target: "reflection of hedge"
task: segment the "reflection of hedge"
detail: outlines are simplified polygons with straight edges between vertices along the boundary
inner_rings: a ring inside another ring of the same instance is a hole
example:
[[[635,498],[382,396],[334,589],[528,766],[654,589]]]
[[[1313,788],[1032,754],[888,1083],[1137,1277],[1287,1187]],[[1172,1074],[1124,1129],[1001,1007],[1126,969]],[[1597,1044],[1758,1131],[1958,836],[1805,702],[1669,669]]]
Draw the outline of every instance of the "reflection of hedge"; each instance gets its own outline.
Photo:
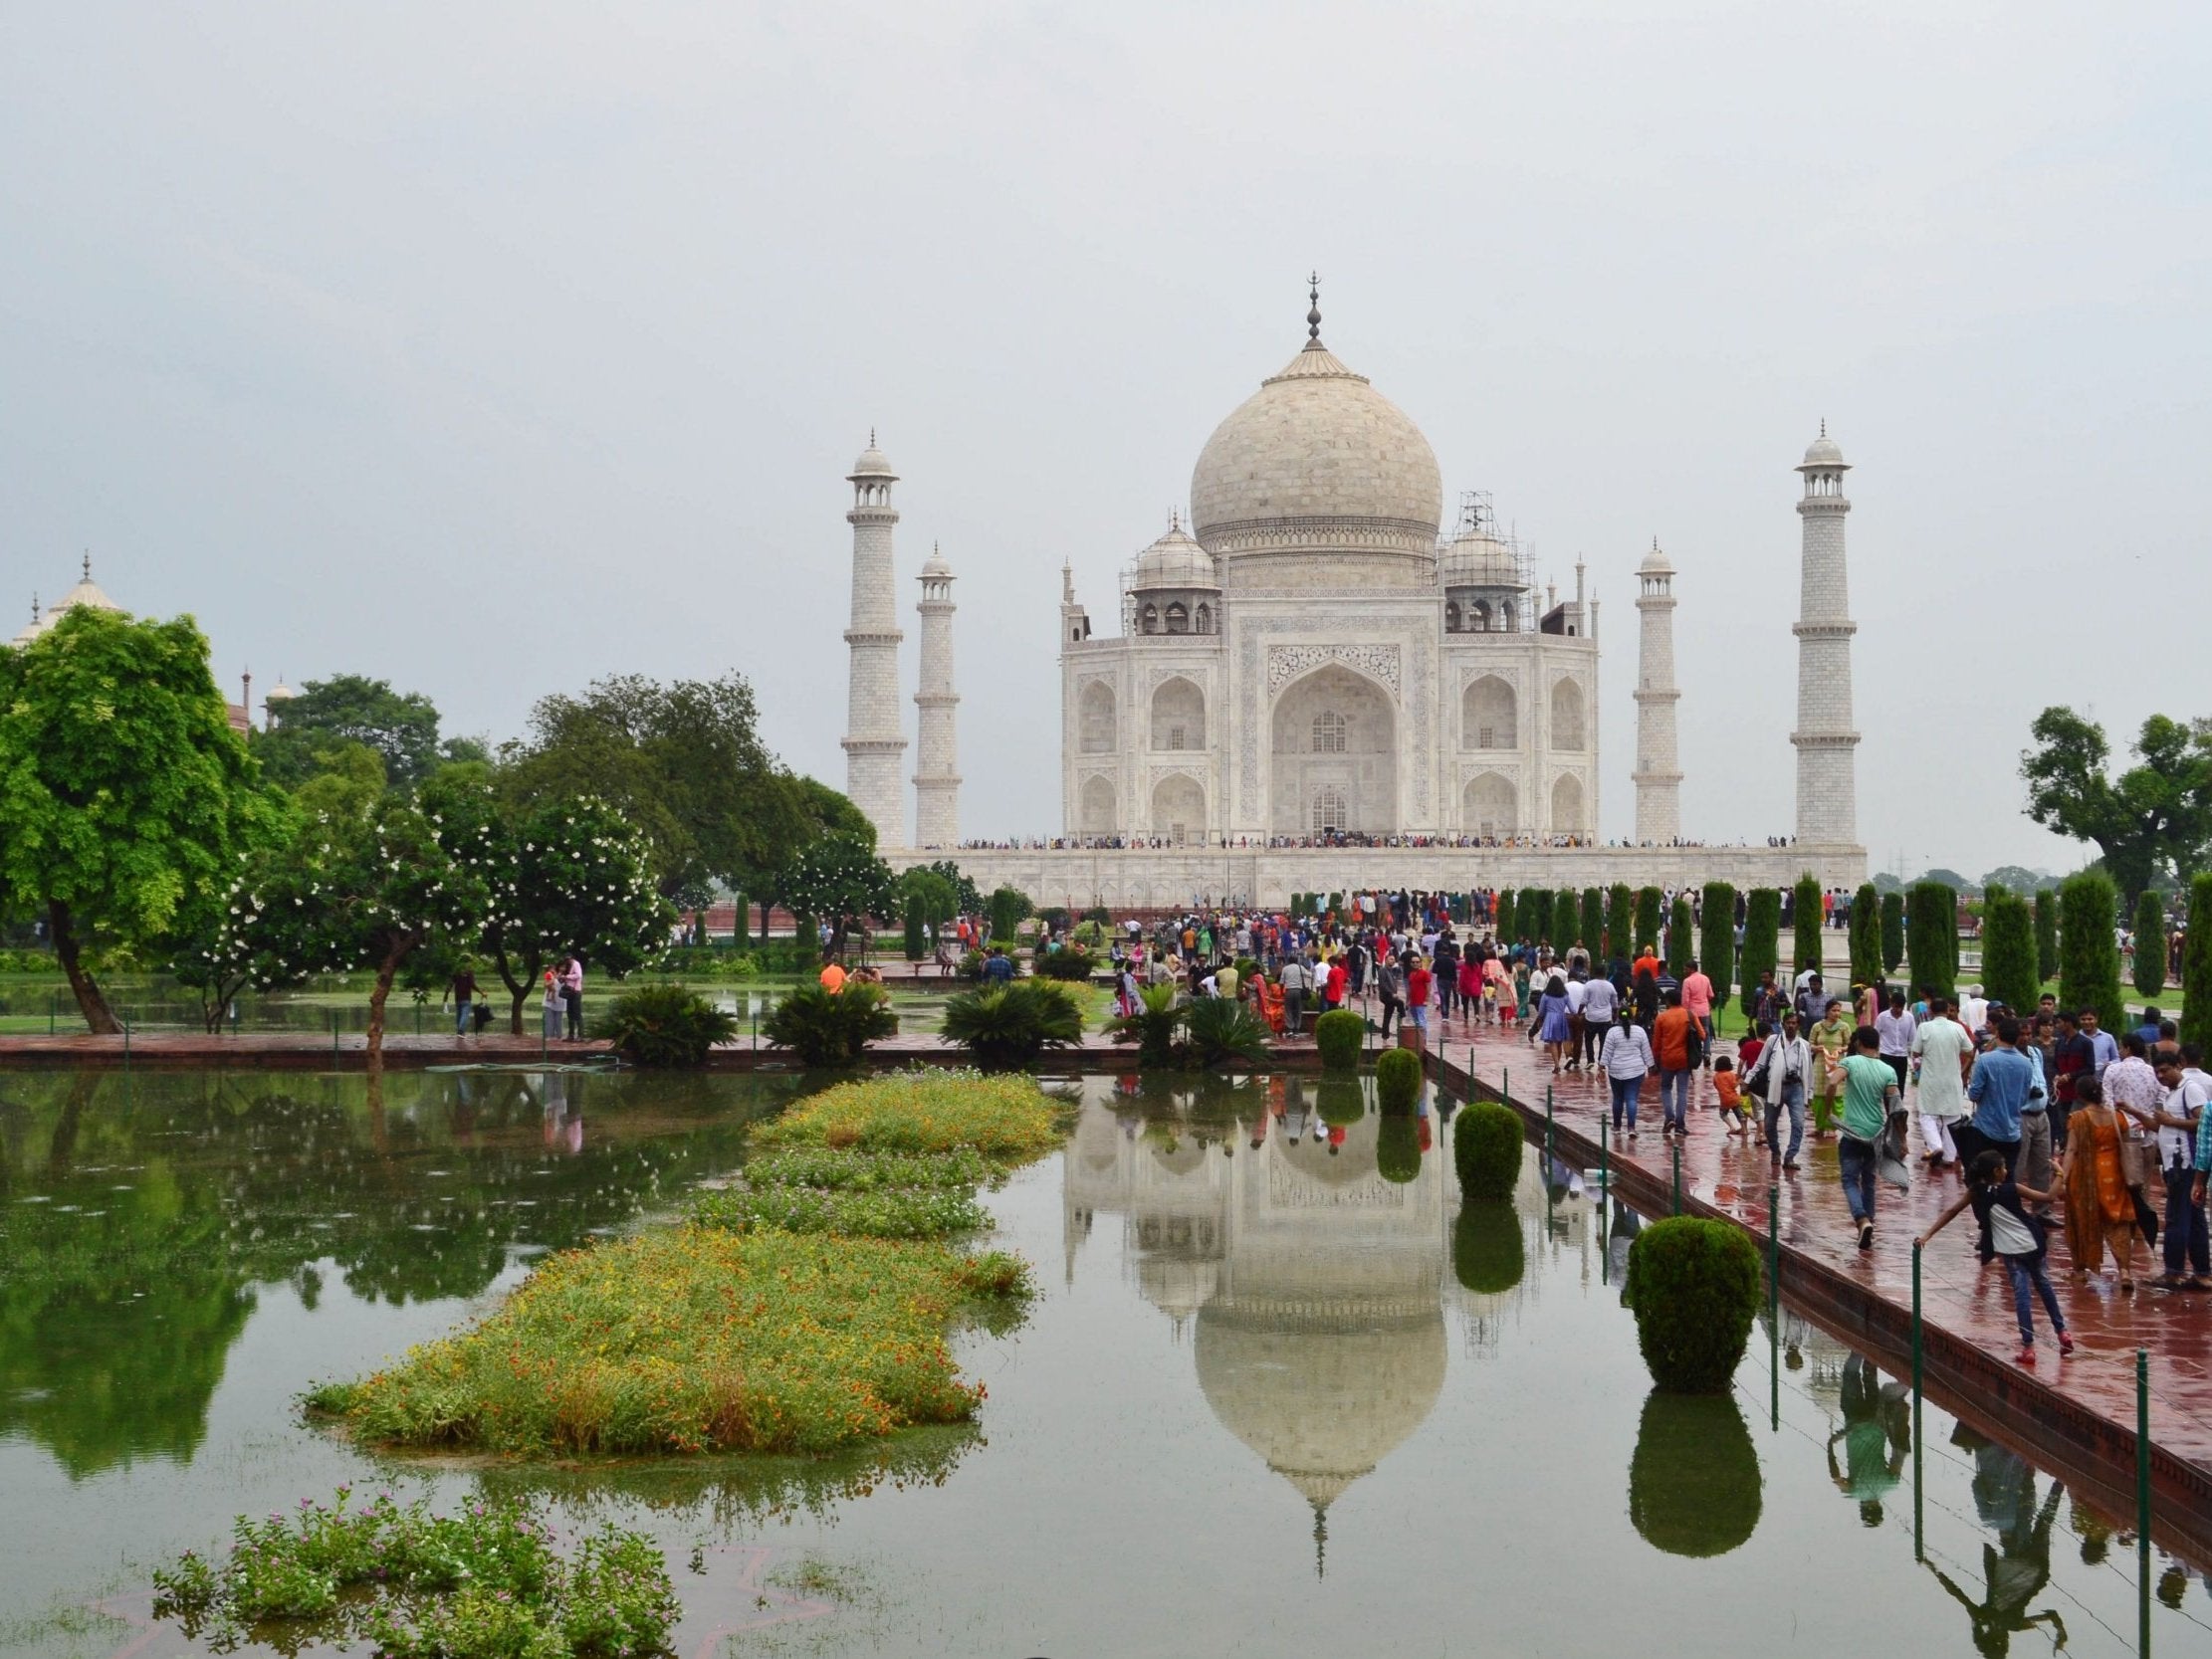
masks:
[[[1331,1071],[1347,1071],[1357,1067],[1366,1038],[1366,1021],[1363,1015],[1348,1009],[1338,1009],[1322,1014],[1315,1024],[1315,1039],[1324,1068]]]
[[[1321,1080],[1316,1089],[1316,1106],[1324,1122],[1333,1127],[1347,1127],[1360,1121],[1366,1114],[1365,1092],[1361,1081],[1355,1078],[1337,1078]]]
[[[1377,1150],[1377,1169],[1386,1180],[1401,1184],[1412,1182],[1420,1174],[1421,1154],[1418,1124],[1409,1116],[1387,1116],[1380,1122]]]
[[[1454,1158],[1463,1197],[1471,1201],[1497,1201],[1511,1197],[1522,1163],[1522,1128],[1518,1114],[1496,1101],[1476,1101],[1468,1104],[1456,1117],[1452,1133]]]
[[[1379,1058],[1376,1067],[1377,1089],[1380,1110],[1386,1116],[1412,1114],[1420,1098],[1424,1077],[1421,1058],[1410,1049],[1397,1048],[1385,1051]]]
[[[1676,1555],[1703,1557],[1723,1555],[1746,1543],[1758,1524],[1762,1507],[1761,1476],[1755,1448],[1732,1395],[1686,1396],[1654,1391],[1645,1403],[1629,1479],[1629,1510],[1635,1530],[1653,1547]]]
[[[1460,1286],[1472,1293],[1494,1296],[1514,1289],[1521,1281],[1525,1268],[1525,1246],[1519,1214],[1510,1203],[1470,1203],[1461,1210],[1453,1235],[1453,1267]]]
[[[1677,1215],[1645,1227],[1631,1250],[1624,1299],[1635,1311],[1642,1353],[1658,1387],[1673,1393],[1716,1393],[1726,1390],[1743,1353],[1761,1294],[1762,1274],[1758,1251],[1745,1231],[1729,1222]]]

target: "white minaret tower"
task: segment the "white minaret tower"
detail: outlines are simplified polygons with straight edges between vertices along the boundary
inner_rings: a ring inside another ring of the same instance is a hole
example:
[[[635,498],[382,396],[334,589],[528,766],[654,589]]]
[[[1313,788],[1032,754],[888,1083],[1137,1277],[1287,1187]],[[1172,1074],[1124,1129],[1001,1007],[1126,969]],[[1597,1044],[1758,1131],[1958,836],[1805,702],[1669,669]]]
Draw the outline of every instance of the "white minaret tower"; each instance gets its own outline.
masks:
[[[891,486],[897,481],[871,430],[869,447],[860,455],[848,477],[854,488],[854,505],[847,518],[853,528],[850,626],[844,636],[849,649],[848,731],[842,744],[847,753],[846,794],[875,826],[879,849],[903,845],[905,814],[900,774],[905,743],[899,710],[898,651],[904,636],[896,625],[892,530],[900,517],[892,505]]]
[[[1826,435],[1825,422],[1798,469],[1806,483],[1797,510],[1802,519],[1801,616],[1794,629],[1800,645],[1797,728],[1791,737],[1797,749],[1796,839],[1813,846],[1856,846],[1855,748],[1861,738],[1854,727],[1850,641],[1857,628],[1849,614],[1845,521],[1851,506],[1843,494],[1843,474],[1849,469],[1837,444]]]
[[[957,845],[959,776],[957,765],[956,709],[960,700],[954,688],[953,618],[956,608],[952,594],[953,572],[935,545],[920,574],[920,678],[914,700],[918,708],[918,768],[914,778],[917,806],[916,847],[947,848]]]
[[[1636,840],[1645,843],[1669,843],[1680,835],[1676,705],[1680,696],[1675,684],[1672,622],[1675,600],[1671,592],[1672,567],[1656,540],[1639,568],[1639,595],[1635,603],[1641,615],[1640,675],[1634,696],[1638,706],[1638,762],[1633,778],[1636,787]]]

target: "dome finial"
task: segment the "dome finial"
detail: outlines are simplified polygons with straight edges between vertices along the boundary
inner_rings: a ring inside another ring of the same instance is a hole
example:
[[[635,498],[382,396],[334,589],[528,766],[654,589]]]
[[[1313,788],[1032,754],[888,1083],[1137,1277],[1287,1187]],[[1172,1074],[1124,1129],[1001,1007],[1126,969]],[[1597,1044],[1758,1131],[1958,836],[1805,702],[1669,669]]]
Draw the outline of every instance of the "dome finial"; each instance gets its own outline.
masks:
[[[1318,273],[1316,271],[1309,276],[1309,311],[1306,319],[1309,325],[1309,341],[1315,344],[1319,344],[1319,328],[1321,317],[1318,308]]]
[[[31,605],[31,620],[34,625],[40,619],[41,609],[39,598],[36,590],[34,590]]]
[[[1819,436],[1823,438],[1827,437],[1825,417],[1821,417],[1820,424]]]
[[[1314,1535],[1316,1550],[1316,1578],[1325,1578],[1326,1516],[1324,1505],[1316,1500],[1312,1505],[1315,1518]]]
[[[82,565],[83,580],[91,581],[89,548],[83,552]]]
[[[1171,506],[1171,530],[1180,530],[1180,506]]]

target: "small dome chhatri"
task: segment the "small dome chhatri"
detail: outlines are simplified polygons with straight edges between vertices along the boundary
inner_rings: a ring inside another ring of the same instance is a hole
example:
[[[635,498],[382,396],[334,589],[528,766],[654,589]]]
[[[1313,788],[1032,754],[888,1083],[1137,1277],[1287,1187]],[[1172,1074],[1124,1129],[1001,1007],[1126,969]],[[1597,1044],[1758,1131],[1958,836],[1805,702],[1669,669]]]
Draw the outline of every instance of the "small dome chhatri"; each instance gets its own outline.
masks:
[[[1672,574],[1674,568],[1661,549],[1656,535],[1651,548],[1642,561],[1639,568],[1641,572],[1651,574]]]
[[[1220,586],[1214,557],[1176,521],[1139,555],[1131,585],[1132,592],[1150,589],[1212,589]]]
[[[1357,582],[1360,555],[1369,551],[1432,557],[1441,515],[1440,475],[1434,452],[1415,422],[1320,342],[1317,289],[1307,316],[1309,337],[1295,357],[1215,429],[1195,467],[1191,494],[1196,537],[1219,558],[1284,551],[1346,557],[1344,577]]]
[[[1818,437],[1807,449],[1799,471],[1814,469],[1831,470],[1849,470],[1839,446],[1829,437],[1823,419]]]
[[[868,445],[856,460],[848,479],[856,481],[862,478],[877,478],[895,481],[897,477],[883,453],[877,448],[875,431],[871,428]]]

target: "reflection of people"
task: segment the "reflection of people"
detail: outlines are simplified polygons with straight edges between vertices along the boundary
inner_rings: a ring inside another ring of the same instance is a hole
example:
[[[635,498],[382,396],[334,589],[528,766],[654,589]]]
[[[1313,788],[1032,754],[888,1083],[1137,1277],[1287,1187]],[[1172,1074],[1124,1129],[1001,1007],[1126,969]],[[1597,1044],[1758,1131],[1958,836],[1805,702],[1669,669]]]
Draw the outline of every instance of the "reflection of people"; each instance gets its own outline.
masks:
[[[1992,1657],[2009,1653],[2010,1636],[2048,1622],[2062,1648],[2067,1638],[2063,1619],[2055,1608],[2029,1615],[2027,1606],[2049,1581],[2051,1538],[2064,1487],[2054,1480],[2039,1507],[2036,1472],[2022,1459],[1962,1424],[1955,1426],[1951,1441],[1972,1453],[1976,1470],[1971,1487],[1978,1515],[1997,1535],[1997,1547],[1983,1544],[1984,1597],[1977,1603],[1948,1574],[1928,1563],[1945,1589],[1968,1610],[1976,1650]]]
[[[1874,1364],[1856,1351],[1845,1360],[1842,1381],[1843,1424],[1830,1436],[1827,1445],[1830,1478],[1839,1489],[1859,1502],[1862,1521],[1869,1527],[1879,1527],[1882,1521],[1881,1497],[1897,1485],[1910,1444],[1909,1406],[1906,1388],[1899,1382],[1883,1382]],[[1840,1468],[1835,1448],[1839,1439],[1845,1443],[1844,1463]]]
[[[1625,1286],[1629,1255],[1635,1239],[1642,1230],[1643,1219],[1625,1204],[1615,1199],[1612,1206],[1607,1246],[1611,1269],[1615,1281]]]

